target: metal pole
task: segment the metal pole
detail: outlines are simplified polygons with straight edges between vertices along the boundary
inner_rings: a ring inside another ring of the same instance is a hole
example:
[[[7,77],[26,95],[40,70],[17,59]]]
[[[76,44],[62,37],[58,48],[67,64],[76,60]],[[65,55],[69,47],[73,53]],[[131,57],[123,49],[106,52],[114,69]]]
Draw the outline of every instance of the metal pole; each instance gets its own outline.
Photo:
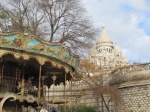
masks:
[[[53,102],[52,102],[54,105],[54,89],[55,83],[57,76],[55,76],[55,73],[53,77],[52,75],[53,85]]]
[[[71,112],[72,112],[72,77],[71,79]]]
[[[46,97],[45,92],[46,92],[44,86],[44,81],[46,77],[45,76],[41,76],[42,80],[42,93],[43,101],[45,102],[43,102],[46,107],[46,98],[45,95]]]
[[[1,79],[2,81],[2,73],[1,75],[2,69],[2,60],[0,60],[0,84],[2,83]]]
[[[49,98],[49,93],[50,87],[48,87],[48,102],[49,102],[50,99]],[[50,110],[50,108],[49,103],[48,104],[48,110]]]
[[[23,101],[24,93],[24,84],[25,86],[24,81],[24,74],[25,70],[24,72],[25,68],[25,62],[23,65],[23,69],[22,72],[23,70],[22,74],[21,87],[21,101]]]
[[[40,101],[40,91],[41,87],[40,89],[41,83],[41,66],[40,64],[39,71],[39,80],[38,84],[39,82],[38,87],[38,112],[40,111],[39,107]]]
[[[54,103],[54,89],[55,81],[53,79],[53,105]]]
[[[64,88],[65,92],[64,90],[64,95],[65,103],[64,108],[64,112],[66,112],[66,74],[65,72],[65,77]]]

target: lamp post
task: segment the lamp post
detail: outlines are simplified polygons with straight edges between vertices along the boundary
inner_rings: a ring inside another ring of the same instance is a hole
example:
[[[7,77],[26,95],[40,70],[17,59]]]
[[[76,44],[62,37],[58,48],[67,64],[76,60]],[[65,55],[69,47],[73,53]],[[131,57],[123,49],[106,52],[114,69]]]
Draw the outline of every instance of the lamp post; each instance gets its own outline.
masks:
[[[54,103],[54,87],[57,76],[53,75],[52,77],[53,83],[53,105]]]

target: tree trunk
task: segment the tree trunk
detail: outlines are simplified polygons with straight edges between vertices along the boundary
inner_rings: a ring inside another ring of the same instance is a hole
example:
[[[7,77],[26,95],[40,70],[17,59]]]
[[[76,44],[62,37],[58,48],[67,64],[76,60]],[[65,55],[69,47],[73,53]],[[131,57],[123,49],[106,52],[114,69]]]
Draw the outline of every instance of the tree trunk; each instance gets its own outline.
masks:
[[[110,112],[109,106],[107,104],[105,100],[103,95],[101,95],[102,101],[103,101],[105,106],[107,110],[107,112]]]

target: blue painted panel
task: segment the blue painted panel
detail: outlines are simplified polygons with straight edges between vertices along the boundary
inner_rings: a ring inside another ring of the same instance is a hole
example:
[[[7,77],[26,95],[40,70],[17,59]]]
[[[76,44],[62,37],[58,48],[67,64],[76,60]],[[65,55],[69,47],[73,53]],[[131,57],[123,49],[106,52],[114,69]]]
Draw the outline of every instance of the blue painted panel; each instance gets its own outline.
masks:
[[[5,36],[5,39],[10,40],[15,40],[13,39],[18,38],[18,35],[8,35],[10,36]]]
[[[71,63],[74,67],[78,65],[77,64],[78,59],[77,58],[73,58],[72,62]]]
[[[40,42],[36,39],[33,39],[29,41],[28,44],[29,45],[35,45],[39,43]]]
[[[50,50],[51,48],[54,49],[60,50],[60,46],[50,46]]]
[[[62,56],[64,61],[68,61],[66,60],[71,57],[69,57],[70,55],[71,54],[67,51],[65,51]]]
[[[50,52],[51,56],[56,57],[58,58],[58,54],[54,52]]]
[[[54,57],[58,58],[58,53],[60,49],[60,46],[49,46],[49,50],[48,54],[49,54]]]

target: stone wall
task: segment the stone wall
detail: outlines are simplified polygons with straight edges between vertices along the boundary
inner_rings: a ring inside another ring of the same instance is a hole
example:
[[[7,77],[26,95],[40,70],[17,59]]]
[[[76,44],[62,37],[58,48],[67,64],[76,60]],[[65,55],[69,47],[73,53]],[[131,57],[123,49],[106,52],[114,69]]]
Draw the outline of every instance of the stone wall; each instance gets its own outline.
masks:
[[[123,98],[123,102],[120,109],[117,109],[117,112],[150,112],[150,84],[139,84],[140,85],[131,86],[127,85],[129,86],[120,88]],[[138,84],[138,82],[136,83]]]

